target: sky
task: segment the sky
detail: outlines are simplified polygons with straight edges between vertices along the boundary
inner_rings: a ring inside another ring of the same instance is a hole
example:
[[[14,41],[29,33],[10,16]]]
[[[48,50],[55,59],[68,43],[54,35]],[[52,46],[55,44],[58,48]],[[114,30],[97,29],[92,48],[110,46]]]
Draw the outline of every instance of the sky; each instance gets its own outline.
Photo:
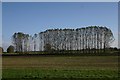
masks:
[[[120,3],[119,1],[118,8],[118,15],[119,13],[118,18],[118,23],[119,21],[118,26],[119,24],[118,29],[118,34],[119,32],[118,37],[118,46],[120,49]]]
[[[115,39],[114,43],[112,43],[113,48],[118,46],[118,7],[118,3],[116,2],[3,2],[2,5],[2,29],[3,33],[2,34],[3,44],[3,48],[6,49],[11,43],[11,36],[16,32],[22,32],[27,33],[33,35],[36,33],[38,33],[47,29],[60,28],[74,28],[74,29],[83,27],[92,26],[105,26],[111,29],[114,35]]]
[[[2,12],[0,12],[0,46],[2,46],[2,17],[1,19],[2,15]],[[0,11],[2,11],[2,3],[0,1]]]
[[[118,2],[120,0],[2,0],[2,2]]]

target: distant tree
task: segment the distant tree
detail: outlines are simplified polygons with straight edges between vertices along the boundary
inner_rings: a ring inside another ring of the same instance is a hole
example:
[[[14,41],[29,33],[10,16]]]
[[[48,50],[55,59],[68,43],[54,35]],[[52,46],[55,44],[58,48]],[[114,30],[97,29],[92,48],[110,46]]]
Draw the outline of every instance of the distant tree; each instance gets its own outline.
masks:
[[[10,45],[7,49],[7,53],[13,53],[14,51],[14,46]]]
[[[29,35],[28,34],[24,34],[24,43],[23,41],[24,45],[23,44],[24,48],[24,52],[27,52],[29,49],[29,43],[28,45],[29,41]]]
[[[17,32],[19,33],[14,33],[12,37],[12,41],[15,48],[15,51],[18,52],[24,52],[28,51],[29,47],[29,34],[25,34],[21,32]]]
[[[4,51],[2,47],[0,47],[0,53],[2,53]]]
[[[101,51],[101,52],[106,51],[108,50],[104,50],[109,48],[111,43],[114,41],[114,37],[112,32],[109,28],[100,26],[87,26],[89,27],[85,27],[74,29],[49,29],[45,31],[41,32],[38,34],[34,34],[34,36],[30,36],[29,34],[25,34],[21,32],[15,33],[12,38],[13,39],[13,43],[15,48],[15,51],[19,52],[34,51],[48,51],[52,49],[57,50],[79,50],[83,53],[89,53],[93,52],[93,53],[97,52],[97,53]],[[95,49],[96,50],[91,51],[91,49]]]
[[[15,32],[13,36],[12,37],[13,43],[15,47],[15,50],[18,52],[23,52],[23,45],[24,33],[20,32],[16,33]]]
[[[114,47],[114,50],[118,50],[117,47]]]
[[[35,51],[36,51],[37,45],[36,38],[37,40],[37,34],[34,34],[33,38],[34,50]]]
[[[47,51],[51,51],[52,49],[50,44],[46,44],[44,47],[44,50]]]

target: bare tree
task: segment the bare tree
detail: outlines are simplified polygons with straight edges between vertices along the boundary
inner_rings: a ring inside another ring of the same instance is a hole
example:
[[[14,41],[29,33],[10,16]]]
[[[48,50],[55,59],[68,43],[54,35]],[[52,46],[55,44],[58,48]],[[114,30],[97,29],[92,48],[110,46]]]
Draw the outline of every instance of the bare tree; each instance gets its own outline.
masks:
[[[89,26],[89,27],[73,29],[49,29],[43,32],[41,32],[38,34],[34,34],[34,36],[33,37],[28,34],[25,34],[21,32],[15,33],[14,34],[12,37],[13,42],[15,49],[15,51],[21,52],[26,51],[38,51],[36,50],[42,51],[46,50],[46,48],[45,46],[49,44],[51,48],[51,49],[58,50],[82,50],[83,53],[86,52],[90,53],[90,49],[95,49],[94,53],[100,51],[100,49],[104,49],[105,52],[105,49],[110,47],[110,44],[114,41],[114,37],[112,31],[106,27],[93,26]]]

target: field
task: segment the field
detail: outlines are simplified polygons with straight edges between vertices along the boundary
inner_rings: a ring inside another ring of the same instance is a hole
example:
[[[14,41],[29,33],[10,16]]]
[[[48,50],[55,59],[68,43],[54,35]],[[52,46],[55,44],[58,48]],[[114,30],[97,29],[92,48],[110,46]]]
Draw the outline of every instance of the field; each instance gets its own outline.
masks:
[[[78,78],[89,79],[97,78],[101,79],[106,78],[110,80],[110,79],[117,80],[118,78],[118,56],[67,56],[61,55],[63,56],[51,55],[45,55],[43,56],[4,56],[2,57],[3,65],[3,79],[5,79],[5,78],[9,80],[9,78],[19,78],[26,79],[30,78],[37,79],[51,79],[56,78],[55,80],[60,78],[63,79],[80,79]]]

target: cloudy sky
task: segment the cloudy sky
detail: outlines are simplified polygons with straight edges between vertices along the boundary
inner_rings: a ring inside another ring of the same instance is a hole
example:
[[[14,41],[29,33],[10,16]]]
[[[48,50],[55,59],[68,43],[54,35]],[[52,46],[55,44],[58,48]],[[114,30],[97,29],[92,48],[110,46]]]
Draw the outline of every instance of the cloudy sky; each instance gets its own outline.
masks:
[[[16,32],[22,32],[27,33],[32,35],[39,32],[43,31],[47,29],[58,28],[79,28],[84,27],[97,25],[98,26],[105,26],[111,29],[114,35],[115,39],[114,43],[112,43],[112,46],[117,47],[118,37],[118,3],[116,2],[70,2],[62,3],[64,2],[55,3],[57,2],[30,2],[32,3],[28,2],[3,2],[2,7],[2,14],[3,37],[3,46],[5,50],[11,43],[11,36]]]

